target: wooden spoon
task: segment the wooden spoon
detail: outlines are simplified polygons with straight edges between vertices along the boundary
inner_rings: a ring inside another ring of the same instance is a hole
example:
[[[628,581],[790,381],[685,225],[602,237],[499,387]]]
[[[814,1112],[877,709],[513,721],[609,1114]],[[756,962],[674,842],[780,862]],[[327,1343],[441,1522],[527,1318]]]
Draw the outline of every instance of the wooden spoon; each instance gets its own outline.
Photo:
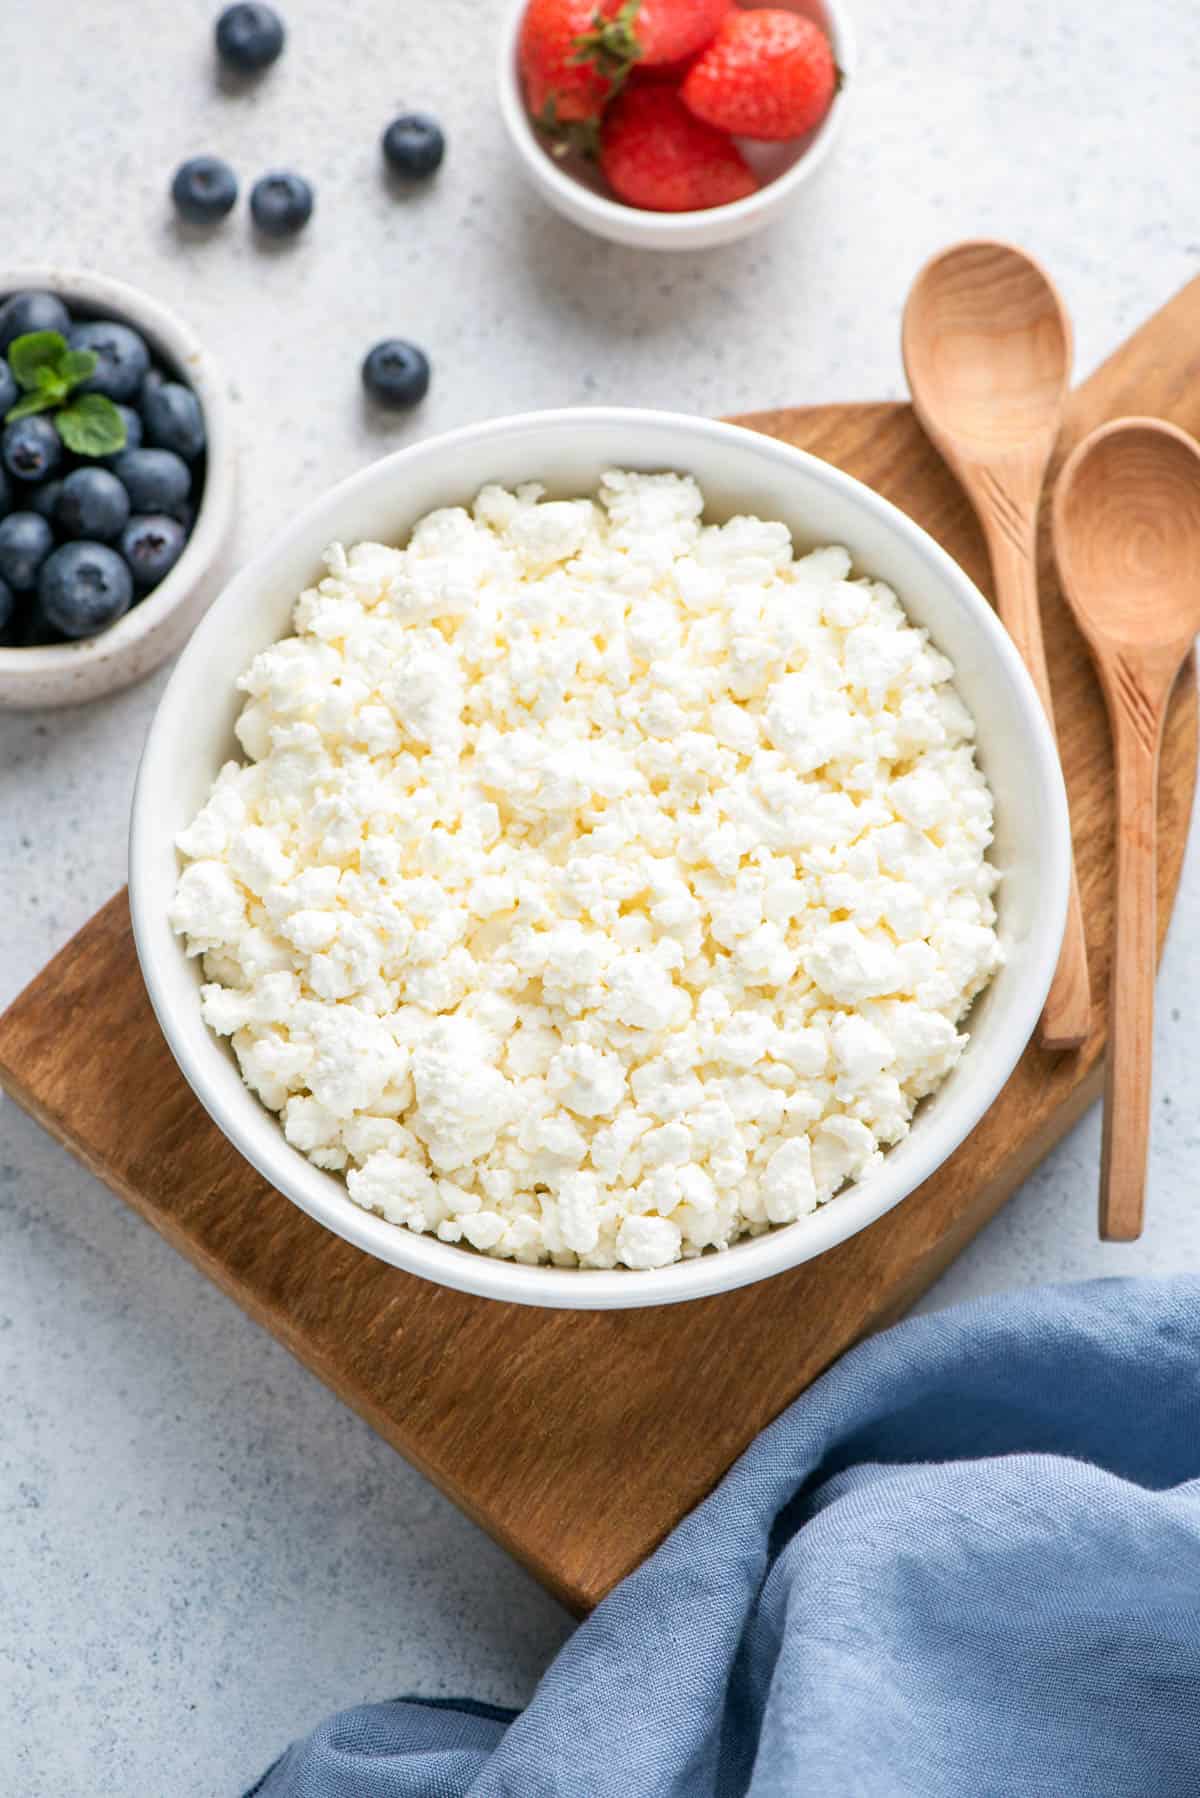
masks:
[[[1053,732],[1053,705],[1043,643],[1037,585],[1037,518],[1046,471],[1059,431],[1072,364],[1072,332],[1064,307],[1046,273],[1021,250],[997,241],[960,243],[935,257],[919,272],[905,307],[902,334],[903,355],[916,416],[962,484],[983,526],[992,565],[998,614],[1014,641],[1033,680]],[[1088,1035],[1091,1008],[1086,945],[1077,879],[1072,865],[1069,911],[1060,959],[1038,1028],[1042,1044],[1052,1050],[1076,1049]]]
[[[1107,1240],[1135,1240],[1142,1228],[1150,1113],[1156,937],[1156,822],[1158,761],[1170,690],[1200,628],[1200,447],[1186,433],[1162,421],[1134,418],[1103,425],[1077,447],[1061,473],[1053,505],[1055,548],[1062,585],[1093,655],[1105,695],[1113,738],[1117,789],[1116,926],[1110,992],[1099,1233]]]

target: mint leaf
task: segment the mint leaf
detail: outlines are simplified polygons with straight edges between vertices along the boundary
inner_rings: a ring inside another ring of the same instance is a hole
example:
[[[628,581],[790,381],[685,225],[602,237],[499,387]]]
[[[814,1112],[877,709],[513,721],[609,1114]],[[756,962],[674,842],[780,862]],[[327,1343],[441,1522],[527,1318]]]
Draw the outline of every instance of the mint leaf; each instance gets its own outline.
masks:
[[[58,402],[55,396],[44,392],[25,393],[5,415],[5,422],[12,422],[23,417],[48,410]]]
[[[55,368],[66,353],[68,347],[65,339],[59,332],[41,331],[26,334],[15,339],[8,347],[8,361],[14,377],[23,389],[32,390],[38,383],[38,370],[43,367]]]
[[[90,350],[67,349],[60,357],[57,364],[57,374],[67,391],[85,381],[94,373],[99,361],[97,353]]]
[[[55,421],[61,438],[67,448],[78,454],[95,457],[112,454],[124,448],[126,441],[126,426],[115,404],[106,396],[98,394],[84,394],[73,400],[58,413]]]
[[[49,404],[59,404],[65,399],[69,390],[68,386],[54,366],[49,364],[43,364],[35,369],[36,383],[34,392]]]

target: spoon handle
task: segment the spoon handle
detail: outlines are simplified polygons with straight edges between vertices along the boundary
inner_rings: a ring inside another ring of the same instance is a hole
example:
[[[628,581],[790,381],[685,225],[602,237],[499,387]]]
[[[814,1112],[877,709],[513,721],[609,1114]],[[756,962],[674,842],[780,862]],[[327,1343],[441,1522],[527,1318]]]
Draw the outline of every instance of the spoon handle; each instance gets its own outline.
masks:
[[[1035,685],[1051,729],[1056,735],[1052,695],[1045,653],[1038,596],[1036,558],[1036,504],[1022,518],[1014,501],[1000,495],[992,506],[985,497],[980,509],[991,558],[998,614],[1012,638]],[[1083,917],[1074,859],[1072,854],[1070,893],[1065,931],[1058,964],[1039,1024],[1039,1038],[1044,1047],[1053,1051],[1076,1049],[1085,1041],[1090,1028],[1091,998]]]
[[[1106,1241],[1136,1240],[1142,1232],[1150,1126],[1157,933],[1156,928],[1156,847],[1158,766],[1165,707],[1151,704],[1119,652],[1104,671],[1116,763],[1116,920],[1111,973],[1100,1198],[1100,1236]]]

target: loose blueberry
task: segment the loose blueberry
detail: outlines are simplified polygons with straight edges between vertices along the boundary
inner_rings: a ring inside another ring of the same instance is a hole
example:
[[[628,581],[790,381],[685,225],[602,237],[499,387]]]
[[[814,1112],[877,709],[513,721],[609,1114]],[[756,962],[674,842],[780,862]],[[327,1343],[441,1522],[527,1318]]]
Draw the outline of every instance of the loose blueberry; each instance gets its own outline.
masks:
[[[196,394],[184,384],[154,378],[143,383],[140,405],[147,445],[172,451],[187,461],[193,460],[205,449],[206,435],[203,412]]]
[[[71,328],[71,317],[66,307],[58,297],[48,292],[31,290],[12,295],[0,308],[0,351],[6,351],[16,337],[37,331],[54,331],[66,336]]]
[[[59,497],[64,484],[62,480],[55,480],[40,483],[27,489],[21,498],[25,509],[53,522]]]
[[[364,360],[362,367],[362,380],[368,395],[379,404],[391,408],[406,408],[416,404],[424,397],[429,387],[431,371],[427,357],[419,348],[402,340],[390,339],[377,343]]]
[[[279,16],[270,6],[259,3],[239,3],[227,7],[218,18],[215,33],[218,54],[228,66],[242,74],[256,73],[272,64],[282,52],[285,39],[285,29]]]
[[[175,565],[186,543],[184,527],[174,518],[161,514],[132,517],[120,538],[121,552],[132,571],[137,586],[144,591],[154,588]]]
[[[280,238],[292,235],[302,229],[312,215],[314,201],[313,189],[307,181],[294,173],[279,171],[266,174],[255,183],[251,191],[250,206],[255,226],[266,236]]]
[[[187,161],[179,167],[173,179],[171,193],[176,210],[189,222],[200,224],[213,223],[228,215],[236,203],[238,188],[234,172],[225,161],[209,155],[201,155]]]
[[[429,115],[414,113],[400,116],[387,127],[382,140],[383,153],[388,166],[399,174],[414,179],[423,179],[435,172],[442,162],[445,152],[445,137],[438,123]]]
[[[70,348],[95,352],[99,359],[95,372],[80,386],[79,391],[101,393],[115,401],[127,401],[137,393],[150,365],[149,349],[141,336],[129,327],[116,321],[103,320],[76,325],[67,333]]]
[[[6,360],[0,355],[0,418],[3,418],[11,407],[16,404],[21,392]]]
[[[113,471],[126,489],[133,512],[139,513],[163,513],[177,517],[187,499],[191,484],[191,475],[186,463],[170,450],[139,448],[124,451],[113,461]]]
[[[12,629],[16,618],[17,605],[15,593],[4,580],[0,577],[0,645],[8,645],[11,640]]]
[[[90,637],[115,622],[128,610],[133,598],[133,578],[127,565],[115,551],[100,543],[72,542],[57,548],[41,567],[37,595],[49,624],[70,639]]]
[[[121,533],[128,521],[131,509],[129,494],[115,473],[99,467],[80,467],[65,477],[55,513],[55,524],[65,537],[98,541],[112,541]]]
[[[16,591],[25,591],[35,587],[41,566],[54,547],[54,534],[49,523],[35,512],[12,512],[0,522],[0,578]]]
[[[39,414],[17,420],[6,426],[0,439],[0,459],[10,475],[23,482],[43,481],[57,466],[62,456],[62,443],[55,428],[48,418]]]

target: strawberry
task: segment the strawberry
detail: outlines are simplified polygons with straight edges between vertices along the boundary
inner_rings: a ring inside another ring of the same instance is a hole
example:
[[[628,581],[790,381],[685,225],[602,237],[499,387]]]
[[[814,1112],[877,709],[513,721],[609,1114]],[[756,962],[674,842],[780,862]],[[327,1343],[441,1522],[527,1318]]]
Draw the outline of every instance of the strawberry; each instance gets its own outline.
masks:
[[[723,133],[695,118],[670,86],[652,83],[628,88],[613,101],[602,123],[599,164],[617,197],[634,206],[656,211],[690,211],[720,206],[743,198],[757,190],[759,183],[735,144]]]
[[[829,41],[819,27],[807,18],[777,8],[728,13],[711,43],[697,58],[680,88],[683,101],[698,118],[717,128],[751,139],[782,140],[806,134],[822,121],[831,104],[839,80]]]
[[[634,67],[681,63],[710,42],[733,0],[530,0],[523,17],[518,42],[518,61],[527,104],[536,122],[549,132],[584,140],[587,133],[570,132],[569,127],[590,126]]]

